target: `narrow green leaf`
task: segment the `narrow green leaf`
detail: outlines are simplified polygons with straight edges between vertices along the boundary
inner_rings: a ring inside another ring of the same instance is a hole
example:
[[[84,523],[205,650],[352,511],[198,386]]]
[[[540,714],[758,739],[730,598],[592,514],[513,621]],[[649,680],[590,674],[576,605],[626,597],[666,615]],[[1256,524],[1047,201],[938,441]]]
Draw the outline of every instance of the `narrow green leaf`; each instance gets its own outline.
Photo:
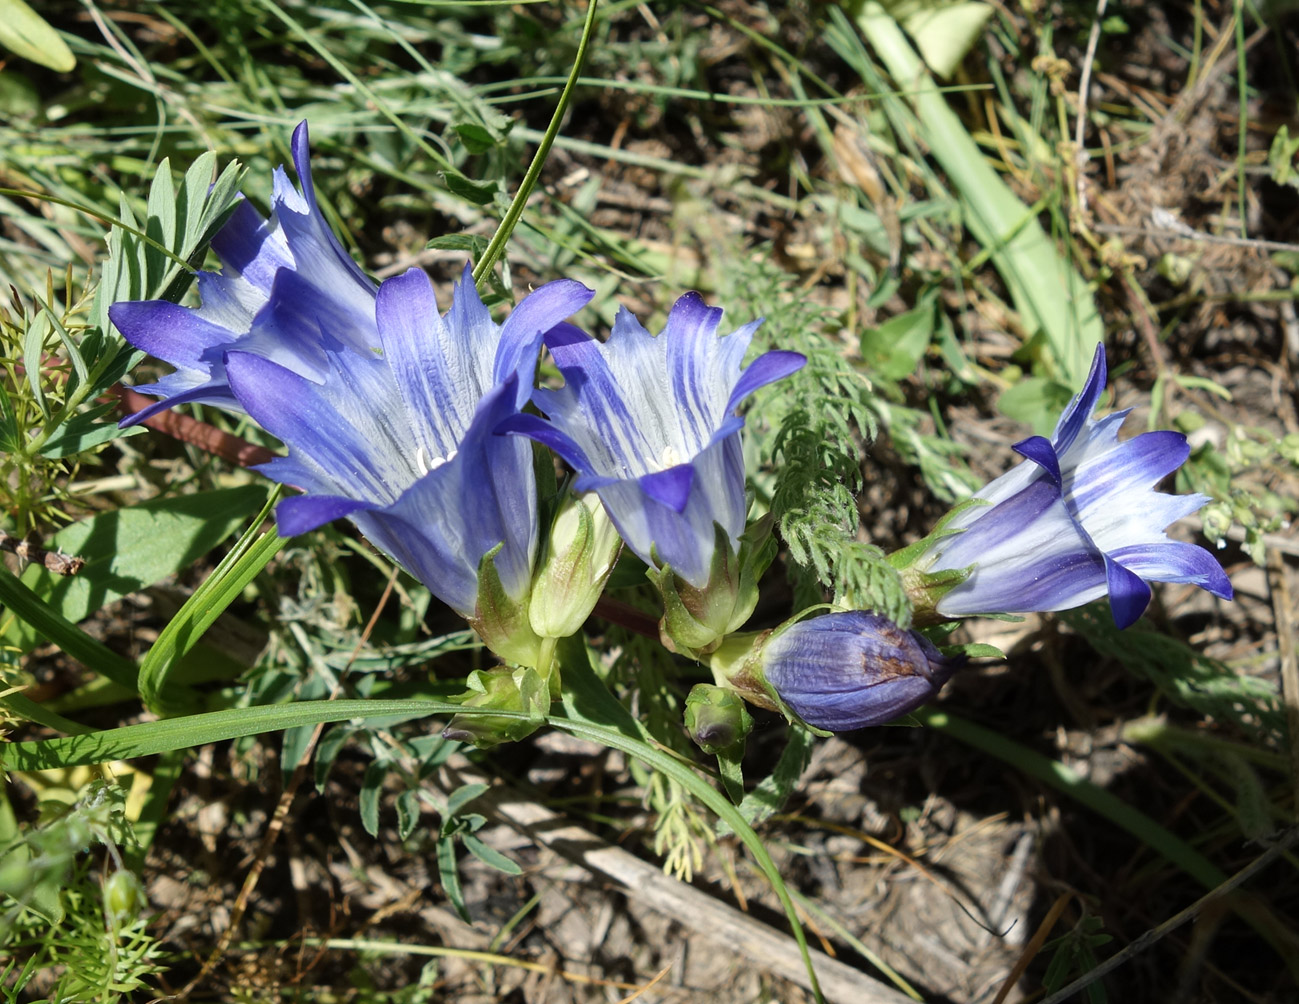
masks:
[[[153,289],[169,272],[168,261],[162,250],[178,251],[176,236],[177,210],[176,193],[169,160],[164,158],[157,168],[150,186],[144,230],[155,244],[144,246],[145,274],[148,278],[148,286]]]
[[[860,349],[863,359],[875,374],[892,381],[899,381],[911,375],[916,369],[931,341],[935,330],[935,295],[923,296],[919,306],[912,310],[890,318],[876,328],[864,330],[860,340]]]
[[[168,679],[182,659],[251,581],[288,542],[274,530],[260,531],[261,526],[281,493],[278,486],[239,541],[169,622],[141,663],[139,678],[140,694],[149,708],[159,715],[193,710],[198,700],[183,686],[168,688]]]
[[[432,249],[464,251],[473,256],[480,256],[488,244],[488,240],[480,235],[472,234],[449,234],[436,237],[426,243],[426,247]]]
[[[44,395],[43,383],[45,343],[50,331],[47,314],[43,311],[32,320],[23,336],[23,360],[28,386],[31,391],[33,399],[47,420],[52,416]]]
[[[720,777],[727,795],[731,802],[737,805],[741,804],[745,794],[742,767],[743,743],[716,754]]]
[[[460,838],[468,851],[485,864],[507,875],[517,876],[522,874],[522,869],[517,863],[486,844],[474,834],[464,833]]]
[[[12,770],[36,770],[95,764],[145,756],[306,725],[361,719],[375,715],[404,714],[419,717],[454,714],[462,710],[459,705],[440,701],[401,700],[385,701],[349,700],[322,700],[233,709],[143,723],[88,734],[38,741],[0,744],[0,760]],[[497,716],[514,714],[498,710],[492,713]]]
[[[4,386],[0,385],[0,452],[11,453],[17,452],[22,444],[15,412],[8,392]]]
[[[498,139],[485,127],[476,123],[465,122],[452,127],[471,154],[479,155],[488,151],[499,145]]]
[[[17,717],[68,734],[86,734],[94,730],[47,709],[19,692],[0,697],[0,706],[5,707]]]
[[[363,827],[370,836],[377,837],[380,829],[380,801],[383,783],[388,771],[387,764],[382,761],[371,761],[364,774],[359,795],[359,811]]]
[[[399,794],[396,801],[397,819],[397,831],[399,840],[404,841],[413,833],[419,822],[420,816],[420,808],[416,791],[408,788]]]
[[[68,656],[80,662],[89,669],[128,689],[133,695],[136,691],[137,669],[134,663],[112,651],[51,608],[47,602],[5,569],[0,569],[0,602],[17,620],[16,627],[9,632],[25,631],[34,639],[47,641],[56,645]]]
[[[314,781],[318,792],[323,792],[330,771],[339,753],[347,742],[355,733],[355,729],[345,723],[335,726],[324,733],[316,746],[314,764]]]
[[[51,437],[39,451],[41,456],[52,460],[85,452],[95,447],[119,438],[140,434],[146,431],[144,425],[121,429],[115,419],[102,420],[115,412],[118,405],[114,402],[97,406],[75,416],[60,426],[56,434]]]
[[[804,729],[791,726],[788,733],[787,744],[772,773],[747,794],[739,806],[739,812],[748,825],[758,825],[782,809],[810,761],[813,740],[813,735]]]
[[[182,256],[188,258],[203,241],[204,233],[204,210],[209,200],[209,190],[212,186],[213,174],[216,163],[216,154],[210,150],[204,152],[191,163],[184,176],[179,193],[184,206],[184,216],[178,221],[179,245]]]
[[[448,900],[462,919],[467,923],[472,921],[464,904],[457,865],[454,838],[446,835],[438,839],[436,847],[440,882]]]
[[[0,44],[20,57],[62,73],[70,72],[76,65],[75,57],[57,32],[29,6],[21,0],[0,0]]]
[[[465,806],[488,790],[489,785],[481,783],[475,783],[462,786],[452,793],[448,798],[444,817],[449,820],[457,815]]]
[[[489,205],[493,202],[499,189],[497,183],[485,183],[474,181],[456,170],[448,170],[443,173],[449,191],[471,203],[482,206]]]

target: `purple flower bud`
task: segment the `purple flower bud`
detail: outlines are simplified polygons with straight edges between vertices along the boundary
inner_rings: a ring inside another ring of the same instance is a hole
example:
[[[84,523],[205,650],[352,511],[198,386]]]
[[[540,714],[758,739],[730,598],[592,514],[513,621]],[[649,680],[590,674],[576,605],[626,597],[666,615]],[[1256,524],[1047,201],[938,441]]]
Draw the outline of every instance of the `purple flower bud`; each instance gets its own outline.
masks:
[[[867,611],[837,612],[801,621],[772,636],[759,650],[760,670],[768,688],[808,725],[836,732],[882,724],[910,712],[933,698],[965,659],[943,656],[928,639],[914,631],[904,630],[885,617]]]

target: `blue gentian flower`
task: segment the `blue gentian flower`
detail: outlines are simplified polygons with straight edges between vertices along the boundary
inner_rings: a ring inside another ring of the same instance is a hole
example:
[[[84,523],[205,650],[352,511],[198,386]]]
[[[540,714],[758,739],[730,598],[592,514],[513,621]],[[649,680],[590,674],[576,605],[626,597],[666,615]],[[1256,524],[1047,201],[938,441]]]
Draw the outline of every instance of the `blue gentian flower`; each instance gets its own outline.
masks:
[[[934,698],[965,658],[944,656],[923,634],[903,629],[886,617],[866,611],[847,611],[812,617],[772,631],[730,636],[710,661],[717,679],[758,705],[796,715],[809,725],[835,733],[882,724],[906,714]]]
[[[376,285],[362,272],[335,237],[318,206],[310,170],[307,122],[297,126],[290,144],[302,191],[294,188],[282,166],[274,172],[272,215],[266,220],[244,200],[211,243],[223,263],[220,273],[200,271],[196,279],[202,306],[192,309],[163,300],[120,302],[111,306],[108,315],[130,344],[177,367],[175,372],[135,390],[163,399],[122,421],[128,427],[178,403],[199,402],[234,411],[241,410],[226,378],[224,354],[231,349],[257,354],[317,383],[324,379],[330,365],[316,319],[327,318],[330,338],[348,348],[368,355],[379,343],[375,320]]]
[[[982,502],[957,511],[913,568],[920,572],[933,573],[970,568],[969,578],[944,593],[935,605],[937,614],[948,619],[982,614],[1064,610],[1108,594],[1115,623],[1122,629],[1138,620],[1152,596],[1147,581],[1193,583],[1222,598],[1232,598],[1232,586],[1216,559],[1202,547],[1168,539],[1163,531],[1170,524],[1198,510],[1210,499],[1200,494],[1173,496],[1154,491],[1156,485],[1186,460],[1190,451],[1184,435],[1170,431],[1147,432],[1120,443],[1117,435],[1128,410],[1097,420],[1091,419],[1106,384],[1104,348],[1098,347],[1086,385],[1065,410],[1050,440],[1034,435],[1013,447],[1027,460],[976,493]]]
[[[258,469],[274,480],[305,489],[305,494],[282,500],[276,514],[280,533],[288,537],[348,516],[371,542],[422,581],[433,594],[472,621],[478,612],[480,562],[495,549],[495,570],[508,597],[518,604],[527,600],[538,541],[537,496],[529,443],[493,432],[528,402],[543,333],[587,303],[593,293],[575,280],[552,281],[524,298],[501,326],[491,321],[467,268],[447,314],[440,318],[431,282],[419,268],[385,281],[378,290],[376,308],[378,352],[360,354],[334,336],[328,301],[294,305],[315,326],[327,367],[319,383],[275,360],[241,348],[227,352],[225,365],[231,391],[250,416],[289,447],[290,454]]]
[[[562,390],[537,390],[532,399],[550,420],[522,414],[503,427],[548,445],[577,471],[576,491],[596,491],[627,546],[650,565],[668,564],[679,577],[701,589],[708,585],[719,525],[736,549],[746,518],[744,466],[739,432],[745,421],[735,413],[740,403],[757,389],[794,372],[806,362],[802,354],[770,350],[742,370],[742,360],[760,320],[719,338],[720,309],[708,307],[697,293],[687,293],[674,304],[662,333],[654,337],[624,307],[616,316],[609,340],[603,344],[571,324],[558,325],[544,339],[566,381]]]

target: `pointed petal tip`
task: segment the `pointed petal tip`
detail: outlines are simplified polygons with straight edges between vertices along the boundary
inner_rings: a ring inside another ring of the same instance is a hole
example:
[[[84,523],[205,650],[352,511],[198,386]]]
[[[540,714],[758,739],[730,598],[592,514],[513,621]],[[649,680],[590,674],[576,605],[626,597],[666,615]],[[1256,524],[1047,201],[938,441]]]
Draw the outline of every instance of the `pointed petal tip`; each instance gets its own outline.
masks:
[[[278,503],[275,510],[277,529],[281,537],[293,537],[318,528],[339,518],[351,515],[361,510],[373,509],[375,505],[362,501],[333,496],[299,495],[284,499]]]
[[[1116,625],[1121,631],[1135,623],[1146,609],[1151,598],[1150,586],[1138,575],[1106,555],[1104,560],[1112,615]]]
[[[315,199],[314,186],[311,174],[310,159],[309,130],[307,120],[303,119],[294,130],[291,140],[291,150],[295,168],[301,185],[303,194],[312,210],[315,210]]]
[[[637,482],[648,497],[679,513],[683,512],[688,502],[695,475],[694,467],[689,464],[682,464],[665,470],[642,476]]]
[[[1057,453],[1049,440],[1041,436],[1031,436],[1013,445],[1012,450],[1041,467],[1056,487],[1062,487],[1062,477]]]

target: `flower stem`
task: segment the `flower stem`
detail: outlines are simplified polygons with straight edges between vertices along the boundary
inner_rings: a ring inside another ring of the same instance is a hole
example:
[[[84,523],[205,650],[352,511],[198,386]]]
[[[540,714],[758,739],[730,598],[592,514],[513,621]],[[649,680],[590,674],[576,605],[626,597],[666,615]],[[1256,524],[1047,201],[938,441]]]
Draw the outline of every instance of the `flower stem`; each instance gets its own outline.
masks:
[[[480,285],[502,254],[505,246],[523,211],[540,174],[564,117],[583,67],[595,24],[598,0],[589,0],[587,12],[572,69],[559,98],[557,106],[518,190],[487,247],[473,269],[473,279]]]

